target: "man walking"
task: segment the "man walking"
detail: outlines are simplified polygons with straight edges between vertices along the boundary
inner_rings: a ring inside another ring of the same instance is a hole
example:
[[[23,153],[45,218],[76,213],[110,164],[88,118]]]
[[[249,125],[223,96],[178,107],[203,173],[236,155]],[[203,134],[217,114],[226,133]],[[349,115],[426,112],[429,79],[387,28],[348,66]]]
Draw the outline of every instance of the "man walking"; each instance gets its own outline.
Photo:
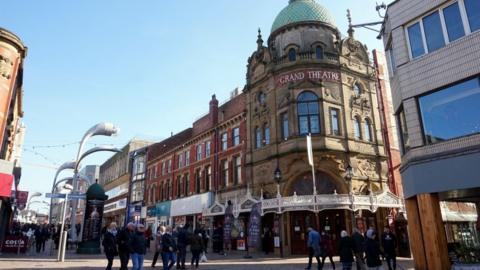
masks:
[[[365,246],[365,239],[364,235],[360,233],[360,232],[356,227],[352,236],[353,243],[355,260],[356,264],[356,269],[359,270],[366,270],[365,262],[364,258]]]
[[[318,266],[318,270],[322,270],[322,265],[320,259],[321,252],[320,243],[320,234],[311,227],[308,227],[307,232],[308,230],[308,239],[307,243],[309,252],[309,257],[307,269],[306,267],[305,270],[310,270],[311,268],[312,262],[312,258],[315,257],[317,261]]]
[[[177,260],[177,269],[185,269],[186,251],[188,243],[188,239],[187,235],[189,227],[189,226],[188,222],[183,228],[179,228],[178,230],[177,243],[178,253]]]
[[[117,235],[117,237],[118,251],[121,265],[120,270],[127,270],[127,269],[131,247],[130,246],[131,239],[134,233],[135,227],[136,226],[132,223],[128,223],[126,227],[127,228],[122,229]]]
[[[396,270],[396,251],[397,241],[395,235],[393,234],[388,226],[386,226],[382,235],[381,242],[382,240],[382,245],[385,256],[389,270]]]
[[[170,270],[175,264],[175,253],[177,249],[175,241],[172,235],[172,230],[170,226],[166,226],[166,231],[162,236],[162,254],[163,266],[163,270]]]

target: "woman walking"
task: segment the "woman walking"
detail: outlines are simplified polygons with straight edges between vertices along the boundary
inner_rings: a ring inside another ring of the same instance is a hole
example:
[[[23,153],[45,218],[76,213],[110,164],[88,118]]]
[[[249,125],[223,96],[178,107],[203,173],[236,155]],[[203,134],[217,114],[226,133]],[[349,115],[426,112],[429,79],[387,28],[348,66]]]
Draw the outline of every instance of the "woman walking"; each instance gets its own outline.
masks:
[[[352,239],[348,236],[348,234],[344,229],[341,233],[341,238],[339,244],[339,250],[340,260],[342,264],[343,270],[351,270],[352,268],[353,263],[354,259],[353,254],[353,249],[354,247]]]
[[[321,237],[322,257],[322,268],[323,268],[325,260],[328,257],[332,265],[332,268],[335,269],[335,264],[333,260],[334,251],[332,238],[331,237],[329,234],[324,231],[323,230]]]
[[[102,243],[106,257],[108,261],[107,265],[106,270],[111,270],[114,258],[114,257],[118,255],[116,239],[117,231],[117,227],[116,223],[112,222],[108,227],[108,228],[104,234]]]
[[[382,263],[380,259],[380,255],[382,254],[379,243],[375,240],[376,236],[376,232],[372,229],[367,230],[366,250],[365,248],[367,266],[369,270],[383,270],[383,268]]]
[[[137,227],[136,231],[132,237],[130,241],[130,249],[131,247],[130,254],[131,258],[133,267],[132,266],[132,270],[141,270],[143,269],[144,257],[146,253],[146,247],[145,228],[143,224],[138,224]]]
[[[190,249],[192,253],[191,265],[190,269],[194,269],[198,269],[200,257],[200,255],[204,249],[204,246],[201,231],[196,229],[193,235],[190,240]],[[194,268],[194,264],[195,264],[195,268]]]
[[[161,226],[157,228],[157,232],[155,236],[155,252],[152,263],[151,267],[154,268],[158,259],[158,256],[161,255],[162,251],[162,237],[165,232],[165,226]],[[162,260],[163,262],[163,259]]]

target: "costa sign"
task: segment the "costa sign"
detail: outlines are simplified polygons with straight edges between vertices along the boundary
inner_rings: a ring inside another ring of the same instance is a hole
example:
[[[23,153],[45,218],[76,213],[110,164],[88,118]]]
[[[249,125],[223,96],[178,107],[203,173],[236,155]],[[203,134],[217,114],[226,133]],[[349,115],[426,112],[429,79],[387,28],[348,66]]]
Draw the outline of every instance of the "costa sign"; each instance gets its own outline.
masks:
[[[28,238],[23,236],[14,236],[10,235],[5,238],[3,246],[2,251],[8,253],[15,253],[19,251],[24,254],[26,251],[27,246]]]
[[[276,82],[277,86],[281,86],[286,84],[293,83],[305,80],[320,81],[340,82],[340,73],[335,71],[327,70],[316,69],[314,70],[304,70],[286,73],[282,74],[277,77]]]

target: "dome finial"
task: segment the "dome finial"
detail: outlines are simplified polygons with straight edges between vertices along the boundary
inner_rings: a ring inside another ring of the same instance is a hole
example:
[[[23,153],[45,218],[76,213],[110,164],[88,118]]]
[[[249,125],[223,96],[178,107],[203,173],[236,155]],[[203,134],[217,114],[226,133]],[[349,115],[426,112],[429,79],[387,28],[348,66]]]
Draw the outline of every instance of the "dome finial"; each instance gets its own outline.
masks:
[[[262,29],[258,28],[257,44],[257,51],[260,51],[263,47],[263,42],[264,42],[262,38],[261,31],[261,30]]]

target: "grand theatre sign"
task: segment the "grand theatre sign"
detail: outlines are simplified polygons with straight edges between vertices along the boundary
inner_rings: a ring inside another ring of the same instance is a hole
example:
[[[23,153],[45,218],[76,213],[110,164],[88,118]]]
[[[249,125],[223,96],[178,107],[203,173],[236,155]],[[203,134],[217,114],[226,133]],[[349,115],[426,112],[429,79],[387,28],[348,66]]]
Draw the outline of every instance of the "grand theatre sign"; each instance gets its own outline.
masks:
[[[306,80],[322,82],[322,81],[337,82],[341,82],[340,73],[335,71],[322,69],[307,69],[303,70],[285,73],[278,75],[276,79],[276,86],[282,86],[291,83],[295,83],[300,82]]]

